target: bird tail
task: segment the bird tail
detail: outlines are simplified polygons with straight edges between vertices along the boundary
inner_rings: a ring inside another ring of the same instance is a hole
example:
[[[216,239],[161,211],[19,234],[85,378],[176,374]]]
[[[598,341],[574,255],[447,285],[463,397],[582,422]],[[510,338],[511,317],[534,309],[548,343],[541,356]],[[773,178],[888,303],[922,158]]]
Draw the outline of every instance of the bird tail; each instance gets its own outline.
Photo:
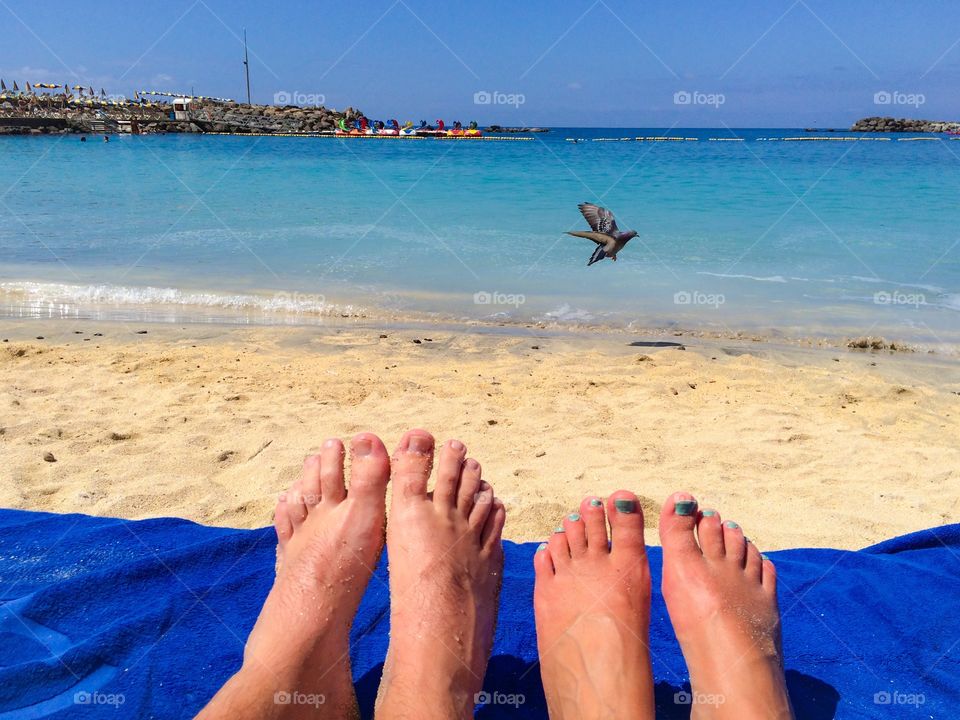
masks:
[[[588,267],[593,264],[603,259],[607,256],[603,246],[598,244],[596,249],[587,264]]]

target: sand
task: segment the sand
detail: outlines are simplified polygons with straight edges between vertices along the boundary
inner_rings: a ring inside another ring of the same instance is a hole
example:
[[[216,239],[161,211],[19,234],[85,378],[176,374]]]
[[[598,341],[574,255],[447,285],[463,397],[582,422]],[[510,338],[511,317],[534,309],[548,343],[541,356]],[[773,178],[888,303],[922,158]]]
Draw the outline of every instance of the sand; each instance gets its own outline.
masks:
[[[687,347],[630,345],[643,337],[475,333],[453,328],[167,326],[77,321],[2,321],[0,352],[0,506],[138,518],[176,515],[203,523],[248,528],[269,524],[276,495],[295,478],[305,454],[318,448],[325,437],[376,431],[391,449],[405,429],[417,426],[464,441],[508,507],[507,539],[539,540],[588,493],[603,495],[623,486],[639,493],[648,517],[647,542],[657,544],[657,511],[666,494],[684,488],[741,525],[763,551],[801,546],[859,548],[896,535],[960,519],[960,365],[937,356],[789,348],[759,343],[672,338]]]

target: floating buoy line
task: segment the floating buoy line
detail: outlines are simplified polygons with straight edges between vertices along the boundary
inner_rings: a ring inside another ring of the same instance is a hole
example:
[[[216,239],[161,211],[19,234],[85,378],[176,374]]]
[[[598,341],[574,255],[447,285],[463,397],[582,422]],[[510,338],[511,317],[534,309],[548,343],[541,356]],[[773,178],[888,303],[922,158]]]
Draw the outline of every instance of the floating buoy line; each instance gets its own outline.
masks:
[[[757,137],[754,141],[779,142],[911,142],[923,141],[934,142],[947,139],[960,141],[960,137],[943,138],[939,137],[915,137],[903,138],[851,136],[797,136],[795,137]],[[701,140],[708,142],[745,142],[748,138],[736,137],[712,137],[704,138],[673,136],[637,136],[639,137],[599,138],[565,138],[566,141],[576,144],[590,142],[663,142],[667,141],[680,142],[695,142]]]

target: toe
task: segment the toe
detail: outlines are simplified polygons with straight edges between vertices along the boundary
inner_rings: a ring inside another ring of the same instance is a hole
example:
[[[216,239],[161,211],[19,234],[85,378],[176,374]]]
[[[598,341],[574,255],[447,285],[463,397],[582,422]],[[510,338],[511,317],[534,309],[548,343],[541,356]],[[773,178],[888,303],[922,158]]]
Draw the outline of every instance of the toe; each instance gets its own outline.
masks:
[[[383,442],[376,435],[369,433],[361,433],[353,438],[351,442],[351,466],[350,497],[369,497],[383,503],[387,483],[390,477],[390,460]]]
[[[592,554],[607,554],[609,550],[606,517],[601,498],[592,497],[583,499],[580,508],[580,512],[585,529],[588,552]]]
[[[482,477],[482,471],[480,463],[472,458],[468,458],[464,463],[460,478],[459,488],[457,500],[457,507],[464,515],[469,516],[478,494],[483,484]]]
[[[773,562],[767,556],[761,556],[762,560],[762,585],[765,591],[776,597],[777,576],[776,568]]]
[[[559,570],[567,565],[571,559],[571,551],[566,533],[560,528],[551,534],[547,541],[549,551],[555,567]]]
[[[344,471],[343,467],[345,452],[343,444],[339,439],[328,439],[323,444],[320,457],[320,484],[323,499],[328,502],[339,503],[346,497],[346,489],[344,483]]]
[[[723,524],[723,531],[725,551],[725,555],[731,562],[736,563],[743,567],[746,557],[746,542],[741,527],[735,522],[726,520]]]
[[[566,535],[571,557],[576,558],[583,557],[587,551],[587,541],[585,524],[579,512],[573,512],[566,516],[557,530]]]
[[[495,498],[492,504],[492,508],[485,522],[481,536],[481,545],[483,549],[489,552],[501,550],[502,532],[505,524],[506,514],[505,507],[501,501]]]
[[[469,527],[473,530],[476,538],[480,539],[484,527],[493,509],[494,497],[493,489],[489,484],[484,482],[478,492],[472,506],[468,520]]]
[[[762,567],[763,561],[759,549],[751,542],[746,542],[746,553],[745,570],[748,577],[753,581],[759,584],[762,579]]]
[[[457,494],[467,448],[458,440],[450,440],[441,447],[438,456],[437,481],[434,491],[434,503],[442,507],[451,508],[456,504]]]
[[[662,509],[659,526],[659,531],[665,559],[670,556],[695,555],[701,555],[700,550],[693,533],[698,513],[696,500],[689,493],[675,493],[668,498]]]
[[[410,430],[403,436],[393,456],[394,497],[402,499],[426,498],[428,481],[433,463],[434,439],[432,435],[424,430]]]
[[[302,485],[300,480],[297,480],[286,493],[286,505],[289,516],[295,530],[306,520],[307,514],[307,509],[303,501]]]
[[[716,511],[708,509],[703,511],[697,523],[697,538],[704,556],[711,559],[718,559],[723,558],[725,553],[723,531],[720,514]]]
[[[304,504],[308,510],[312,507],[316,506],[321,501],[321,469],[322,463],[320,455],[309,455],[304,461],[300,484],[302,493],[302,499]]]
[[[644,519],[642,509],[636,495],[628,491],[620,490],[612,494],[607,503],[612,538],[611,551],[612,555],[645,553],[644,530]]]
[[[535,581],[538,583],[551,578],[555,575],[555,569],[550,551],[546,543],[541,543],[538,547],[534,554]]]
[[[293,531],[293,525],[289,515],[286,500],[286,493],[282,493],[280,497],[274,513],[274,525],[278,539],[278,543],[282,546],[292,537]]]

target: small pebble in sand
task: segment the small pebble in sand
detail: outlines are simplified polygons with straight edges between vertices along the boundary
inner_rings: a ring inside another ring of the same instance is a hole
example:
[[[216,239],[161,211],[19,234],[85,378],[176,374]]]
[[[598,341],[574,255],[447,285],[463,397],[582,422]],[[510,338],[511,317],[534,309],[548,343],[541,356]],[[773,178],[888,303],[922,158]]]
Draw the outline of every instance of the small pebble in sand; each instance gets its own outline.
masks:
[[[57,462],[57,461],[53,453],[49,452],[45,452],[43,456],[43,460],[50,463]]]
[[[422,341],[419,339],[414,339],[412,342],[415,344],[422,344]]]
[[[493,426],[498,424],[498,421],[493,419],[490,419],[486,421],[489,426]]]
[[[535,350],[539,350],[540,348],[540,346],[538,345],[535,345],[531,346],[531,349]]]
[[[136,331],[136,334],[148,334],[148,331],[144,330],[139,330],[141,331]]]
[[[536,456],[537,458],[542,457],[546,455],[546,452],[544,451],[540,451],[536,453]]]
[[[39,340],[43,340],[44,338],[44,336],[37,336],[36,339]]]
[[[94,337],[101,337],[104,335],[101,333],[94,333]]]
[[[388,337],[388,335],[384,334],[380,334],[379,337],[381,339],[387,339]]]

